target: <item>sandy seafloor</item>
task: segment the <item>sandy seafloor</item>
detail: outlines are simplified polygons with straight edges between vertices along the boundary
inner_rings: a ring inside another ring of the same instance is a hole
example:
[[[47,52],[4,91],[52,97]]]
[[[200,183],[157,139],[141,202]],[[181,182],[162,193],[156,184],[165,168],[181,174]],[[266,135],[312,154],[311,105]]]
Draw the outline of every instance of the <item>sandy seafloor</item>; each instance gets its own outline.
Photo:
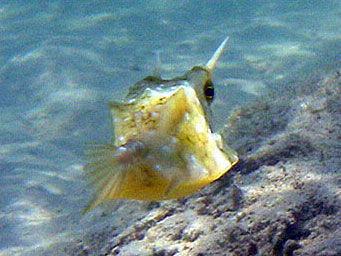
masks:
[[[341,6],[338,0],[264,1],[8,1],[1,0],[0,8],[0,255],[203,255],[341,255],[340,190],[340,74],[341,52]],[[151,73],[155,62],[155,51],[161,51],[163,77],[168,78],[180,74],[193,65],[205,63],[227,34],[231,39],[215,71],[216,100],[213,106],[216,129],[224,128],[223,135],[240,154],[240,163],[220,180],[187,198],[159,203],[140,202],[125,200],[107,203],[82,217],[81,210],[89,199],[90,193],[82,176],[84,143],[91,141],[107,141],[110,137],[110,126],[106,102],[113,99],[121,99],[130,84]]]

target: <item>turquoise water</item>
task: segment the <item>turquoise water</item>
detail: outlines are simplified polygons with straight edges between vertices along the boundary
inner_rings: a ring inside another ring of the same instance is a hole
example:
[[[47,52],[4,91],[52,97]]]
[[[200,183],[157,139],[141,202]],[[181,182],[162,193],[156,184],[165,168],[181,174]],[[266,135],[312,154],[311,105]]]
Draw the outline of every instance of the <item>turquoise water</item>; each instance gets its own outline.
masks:
[[[140,1],[0,1],[0,8],[0,227],[0,255],[42,255],[52,251],[55,246],[66,246],[68,242],[100,229],[107,224],[108,219],[98,217],[98,211],[89,216],[81,216],[80,212],[89,198],[89,191],[85,190],[82,178],[83,146],[86,141],[107,141],[110,135],[110,129],[106,101],[121,98],[132,83],[149,74],[155,64],[155,51],[161,51],[163,76],[167,78],[181,74],[192,65],[205,63],[225,36],[230,35],[230,41],[215,71],[213,79],[217,88],[217,98],[213,107],[217,128],[221,127],[232,107],[256,98],[269,88],[276,88],[314,77],[340,66],[341,58],[341,14],[340,1],[255,1],[153,1]],[[110,222],[117,217],[112,212]]]

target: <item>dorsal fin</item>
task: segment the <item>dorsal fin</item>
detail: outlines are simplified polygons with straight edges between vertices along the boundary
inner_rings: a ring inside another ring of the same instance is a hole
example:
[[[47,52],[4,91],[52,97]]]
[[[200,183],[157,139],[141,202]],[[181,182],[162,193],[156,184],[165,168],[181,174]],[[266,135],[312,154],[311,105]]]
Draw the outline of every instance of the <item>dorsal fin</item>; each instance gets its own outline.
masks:
[[[159,78],[161,81],[161,65],[162,67],[161,59],[160,54],[161,56],[161,51],[159,50],[157,50],[155,54],[156,54],[156,60],[155,65],[152,76]]]

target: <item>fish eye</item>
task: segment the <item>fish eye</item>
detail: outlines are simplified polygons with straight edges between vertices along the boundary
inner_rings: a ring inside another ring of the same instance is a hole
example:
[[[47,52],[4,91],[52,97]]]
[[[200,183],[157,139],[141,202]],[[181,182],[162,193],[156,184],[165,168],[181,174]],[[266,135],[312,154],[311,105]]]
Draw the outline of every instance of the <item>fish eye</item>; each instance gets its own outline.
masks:
[[[207,81],[204,87],[204,94],[206,99],[208,103],[211,103],[213,101],[214,97],[214,87],[212,82],[211,81]]]

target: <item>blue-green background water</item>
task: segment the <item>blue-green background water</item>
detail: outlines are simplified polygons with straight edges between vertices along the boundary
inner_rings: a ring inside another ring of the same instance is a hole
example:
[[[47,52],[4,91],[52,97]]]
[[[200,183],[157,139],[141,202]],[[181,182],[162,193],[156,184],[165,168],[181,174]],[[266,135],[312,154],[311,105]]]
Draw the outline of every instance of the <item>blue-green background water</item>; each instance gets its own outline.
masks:
[[[82,171],[83,161],[83,144],[88,141],[106,141],[111,136],[106,101],[121,98],[127,90],[129,85],[149,74],[155,62],[155,51],[161,51],[163,76],[167,78],[181,74],[192,65],[205,63],[225,36],[230,35],[230,41],[214,73],[217,95],[214,107],[216,129],[222,126],[233,106],[243,104],[257,97],[269,88],[276,88],[310,79],[341,66],[341,12],[340,1],[297,0],[293,1],[151,1],[0,1],[0,233],[0,255],[39,255],[41,250],[47,251],[56,244],[76,239],[101,227],[101,221],[95,217],[81,216],[81,209],[88,199],[90,192],[83,189]]]

